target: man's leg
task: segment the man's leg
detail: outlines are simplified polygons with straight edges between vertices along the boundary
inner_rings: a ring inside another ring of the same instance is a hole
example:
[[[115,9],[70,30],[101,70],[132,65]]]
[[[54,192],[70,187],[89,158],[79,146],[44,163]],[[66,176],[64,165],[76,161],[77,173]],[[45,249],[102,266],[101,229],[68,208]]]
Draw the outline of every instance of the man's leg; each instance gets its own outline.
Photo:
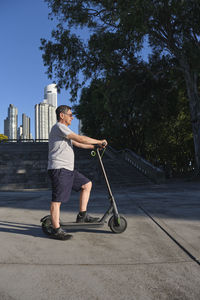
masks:
[[[60,221],[59,223],[60,217],[60,210],[61,202],[51,202],[50,212],[51,214],[52,224],[54,229],[56,229],[60,227]]]
[[[80,200],[80,212],[88,211],[87,210],[87,206],[89,199],[92,186],[92,182],[91,181],[87,183],[81,187]]]
[[[52,238],[60,240],[67,240],[71,238],[72,236],[63,230],[60,226],[60,209],[61,203],[62,201],[66,201],[68,200],[67,196],[69,195],[71,191],[66,191],[66,186],[68,186],[65,182],[67,182],[67,175],[64,169],[57,169],[53,170],[49,170],[49,174],[52,182],[52,199],[50,209],[51,218],[52,224],[52,228],[50,236]],[[63,180],[65,181],[64,184],[63,185]],[[62,176],[60,176],[61,174],[62,172]]]
[[[53,228],[51,236],[52,238],[60,240],[67,240],[72,238],[72,235],[69,234],[64,231],[60,226],[60,208],[61,202],[53,202],[52,200],[50,209],[51,217]]]
[[[92,186],[92,182],[91,181],[87,183],[83,185],[82,185],[81,189],[80,198],[80,210],[78,215],[77,216],[76,222],[80,223],[83,222],[96,222],[100,219],[99,218],[95,218],[88,215],[87,212],[87,207],[89,199]]]

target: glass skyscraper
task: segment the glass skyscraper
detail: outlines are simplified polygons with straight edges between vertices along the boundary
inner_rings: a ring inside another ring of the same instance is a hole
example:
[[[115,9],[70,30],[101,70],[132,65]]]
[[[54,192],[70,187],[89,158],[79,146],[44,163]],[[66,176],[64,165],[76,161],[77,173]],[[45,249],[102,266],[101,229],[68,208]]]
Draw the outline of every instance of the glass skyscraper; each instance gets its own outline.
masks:
[[[35,139],[40,140],[48,140],[49,136],[49,133],[52,127],[56,122],[56,115],[55,111],[57,107],[57,89],[55,84],[51,84],[47,86],[46,86],[44,90],[44,98],[43,102],[40,103],[35,105]]]
[[[22,138],[25,139],[29,139],[31,138],[30,129],[30,119],[27,115],[23,113],[22,116]]]
[[[57,107],[57,89],[56,84],[51,84],[47,86],[46,86],[44,90],[44,99],[48,102],[46,103],[55,107]]]
[[[4,134],[10,139],[17,139],[17,135],[18,121],[18,109],[12,104],[10,104],[8,108],[8,116],[4,121]]]

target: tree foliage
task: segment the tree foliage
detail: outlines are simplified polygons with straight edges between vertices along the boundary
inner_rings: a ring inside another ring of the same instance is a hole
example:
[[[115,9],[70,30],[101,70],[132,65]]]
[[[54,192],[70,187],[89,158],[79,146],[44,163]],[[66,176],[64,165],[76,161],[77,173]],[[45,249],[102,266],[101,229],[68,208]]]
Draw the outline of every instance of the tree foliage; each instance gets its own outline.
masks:
[[[102,0],[46,0],[51,10],[51,17],[58,19],[58,26],[52,33],[52,40],[41,39],[41,47],[44,63],[47,67],[47,72],[50,78],[55,78],[59,88],[71,89],[72,101],[77,99],[77,91],[83,87],[80,106],[76,106],[77,115],[82,119],[84,132],[89,134],[98,133],[109,137],[115,145],[130,147],[145,156],[163,162],[169,160],[178,165],[185,155],[187,162],[192,161],[191,129],[193,131],[195,158],[198,170],[200,167],[200,98],[199,94],[200,46],[200,4],[198,0],[128,0],[108,1]],[[144,47],[145,38],[153,51],[148,63],[143,62],[138,52]],[[87,112],[89,108],[95,115],[95,121],[91,124]],[[85,35],[80,36],[80,32],[84,33],[84,28],[88,29],[86,38]],[[88,79],[91,86],[85,86]],[[188,105],[190,109],[190,116],[188,110]]]
[[[7,140],[9,138],[3,134],[0,134],[0,141],[5,140]]]
[[[48,71],[49,76],[54,76],[58,82],[58,86],[72,89],[74,96],[76,89],[81,86],[77,74],[81,71],[87,80],[90,77],[112,72],[118,72],[134,68],[136,51],[142,49],[144,37],[148,36],[148,40],[154,51],[159,51],[163,54],[167,52],[175,58],[175,65],[180,68],[185,72],[185,67],[192,71],[199,70],[199,59],[200,49],[199,39],[200,29],[199,25],[200,9],[200,3],[196,0],[143,0],[93,1],[73,0],[75,1],[57,0],[45,0],[48,4],[51,10],[51,17],[56,17],[59,22],[56,30],[52,31],[52,40],[47,41],[43,38],[41,48],[44,52],[43,58],[46,66],[48,66]],[[88,39],[85,40],[75,33],[74,28],[85,28],[89,29]]]
[[[82,132],[88,135],[108,138],[111,145],[118,149],[128,148],[133,149],[139,154],[158,166],[163,166],[171,169],[175,173],[189,171],[189,165],[194,166],[194,157],[192,133],[188,101],[182,77],[170,66],[170,62],[163,59],[162,64],[153,57],[150,64],[140,64],[139,68],[140,72],[136,71],[128,74],[125,72],[119,76],[105,79],[94,80],[88,88],[83,88],[79,104],[74,106],[76,115],[82,120]],[[179,81],[172,85],[173,80],[179,76]],[[163,72],[168,66],[168,72]],[[154,75],[159,73],[159,77]]]

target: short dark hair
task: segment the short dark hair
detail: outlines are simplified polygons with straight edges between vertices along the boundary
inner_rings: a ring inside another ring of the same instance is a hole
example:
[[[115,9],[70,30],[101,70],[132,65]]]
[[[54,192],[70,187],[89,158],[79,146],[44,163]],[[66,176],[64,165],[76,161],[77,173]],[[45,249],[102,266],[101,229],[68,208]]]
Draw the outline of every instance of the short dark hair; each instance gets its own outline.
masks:
[[[60,119],[60,113],[67,113],[69,109],[70,111],[71,109],[72,108],[66,105],[61,105],[57,107],[56,111],[57,121],[61,120]]]

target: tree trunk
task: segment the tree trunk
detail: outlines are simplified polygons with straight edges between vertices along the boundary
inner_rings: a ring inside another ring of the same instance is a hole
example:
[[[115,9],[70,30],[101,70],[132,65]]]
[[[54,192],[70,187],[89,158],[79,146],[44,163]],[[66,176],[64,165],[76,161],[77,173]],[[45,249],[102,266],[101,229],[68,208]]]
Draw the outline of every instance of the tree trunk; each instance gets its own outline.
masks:
[[[194,143],[195,157],[197,172],[199,176],[200,174],[200,99],[198,91],[198,75],[196,71],[191,71],[188,65],[189,64],[184,63],[184,66],[182,63],[182,67],[184,67],[184,75],[186,83],[188,98],[189,98],[190,108],[192,126]]]

